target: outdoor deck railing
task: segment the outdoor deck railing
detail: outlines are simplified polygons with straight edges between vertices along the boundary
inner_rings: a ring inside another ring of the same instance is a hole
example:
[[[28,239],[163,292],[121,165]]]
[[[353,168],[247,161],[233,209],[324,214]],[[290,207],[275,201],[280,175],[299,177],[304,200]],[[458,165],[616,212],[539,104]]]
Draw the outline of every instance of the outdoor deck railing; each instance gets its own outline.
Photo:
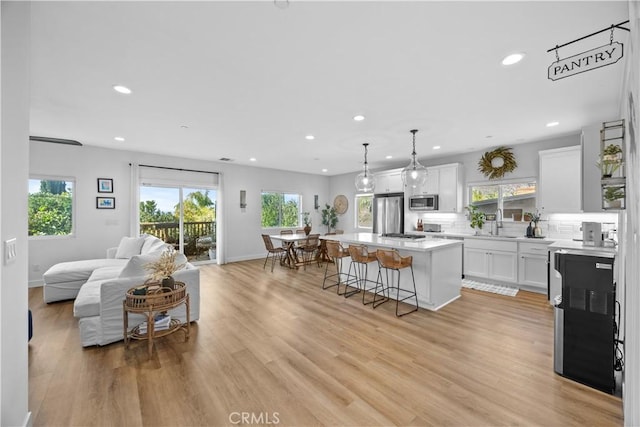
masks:
[[[183,222],[184,232],[184,238],[185,254],[190,255],[195,254],[198,250],[203,248],[203,245],[196,246],[198,238],[210,237],[211,245],[215,247],[216,237],[216,221],[204,221],[202,222]],[[145,223],[140,223],[140,234],[146,234],[153,235],[168,243],[177,245],[179,241],[179,222],[147,222]]]

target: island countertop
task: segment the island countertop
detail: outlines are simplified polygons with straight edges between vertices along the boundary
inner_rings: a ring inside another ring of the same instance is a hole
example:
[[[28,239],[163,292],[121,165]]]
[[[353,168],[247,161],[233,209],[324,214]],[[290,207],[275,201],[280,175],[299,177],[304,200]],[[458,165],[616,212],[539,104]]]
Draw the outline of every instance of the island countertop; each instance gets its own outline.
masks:
[[[447,247],[462,245],[463,241],[439,239],[427,236],[421,239],[411,239],[387,237],[381,237],[380,235],[372,233],[350,233],[346,234],[321,236],[320,239],[336,240],[342,243],[349,243],[360,244],[391,248],[408,251],[425,252],[441,249]]]

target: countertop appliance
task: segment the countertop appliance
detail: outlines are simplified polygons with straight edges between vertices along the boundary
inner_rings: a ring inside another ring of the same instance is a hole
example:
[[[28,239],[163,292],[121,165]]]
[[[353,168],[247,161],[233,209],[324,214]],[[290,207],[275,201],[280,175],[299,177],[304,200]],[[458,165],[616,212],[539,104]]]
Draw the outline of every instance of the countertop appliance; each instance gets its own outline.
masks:
[[[389,193],[387,194],[375,194],[373,204],[373,234],[404,233],[404,193]]]
[[[426,232],[442,232],[441,225],[439,224],[437,224],[423,223],[423,231]]]
[[[600,247],[603,246],[602,229],[602,224],[597,222],[582,222],[583,243],[584,245]]]
[[[427,211],[438,210],[438,195],[422,195],[410,196],[408,208],[411,210],[422,211]]]
[[[555,264],[562,277],[561,295],[554,296],[554,369],[558,374],[608,393],[615,392],[615,302],[616,296],[613,270],[614,266],[614,255],[603,252],[568,250],[555,253]]]

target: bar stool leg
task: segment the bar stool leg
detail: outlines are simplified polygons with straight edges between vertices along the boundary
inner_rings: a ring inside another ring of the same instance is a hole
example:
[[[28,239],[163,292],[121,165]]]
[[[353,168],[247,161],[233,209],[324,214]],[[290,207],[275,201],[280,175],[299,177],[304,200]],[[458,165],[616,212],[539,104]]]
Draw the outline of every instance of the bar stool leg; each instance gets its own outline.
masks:
[[[395,270],[399,272],[398,273],[397,287],[396,310],[396,316],[401,317],[407,314],[417,311],[419,307],[417,297],[417,293],[415,285],[415,279],[413,270],[412,265],[410,267],[412,276],[413,288],[413,294],[405,297],[401,300],[399,296],[400,290],[401,290],[400,285],[400,270]],[[411,297],[415,298],[416,303],[415,308],[407,312],[400,314],[398,310],[399,303],[408,299],[413,298]],[[410,292],[409,290],[401,289],[405,292]]]
[[[374,291],[374,299],[371,306],[375,309],[378,306],[388,301],[389,299],[388,288],[384,286],[384,281],[382,275],[382,268],[379,264],[378,275],[376,281],[376,285]],[[378,301],[377,297],[381,294],[378,293],[378,285],[379,283],[382,293],[382,299]],[[387,273],[387,284],[388,282],[388,271]]]
[[[342,261],[341,258],[336,258],[332,261],[336,267],[336,274],[330,275],[327,274],[328,272],[330,262],[327,262],[325,269],[325,271],[322,288],[324,290],[328,289],[335,286],[338,286],[339,291],[341,265]],[[332,284],[328,286],[324,286],[327,280],[327,278],[335,276],[338,278],[337,282]]]
[[[348,272],[347,277],[353,277],[353,279],[348,280],[345,283],[345,289],[343,293],[338,295],[344,295],[345,298],[348,298],[360,292],[361,291],[360,286],[357,266],[355,266],[353,261],[351,261]],[[348,291],[349,286],[355,289],[351,291]],[[354,272],[352,276],[351,273],[352,267]],[[355,283],[355,287],[350,284]]]

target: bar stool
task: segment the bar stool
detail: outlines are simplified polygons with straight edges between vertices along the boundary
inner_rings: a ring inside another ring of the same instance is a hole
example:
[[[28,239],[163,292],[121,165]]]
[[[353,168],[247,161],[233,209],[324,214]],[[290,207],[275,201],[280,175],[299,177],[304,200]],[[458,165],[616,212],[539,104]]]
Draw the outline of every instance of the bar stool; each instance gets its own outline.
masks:
[[[386,289],[388,293],[392,289],[396,289],[396,316],[400,317],[418,310],[418,302],[412,263],[412,256],[401,257],[397,250],[391,250],[377,249],[376,254],[379,266],[378,276],[374,293],[373,308],[387,301],[388,297],[382,301],[377,300],[377,295],[378,283],[379,281],[384,291],[385,287],[382,275],[382,269],[385,269],[386,277]],[[401,269],[410,268],[412,277],[413,287],[413,291],[401,288],[400,285],[400,277]],[[415,308],[400,315],[398,311],[399,303],[411,298],[415,298]],[[397,272],[397,283],[395,287],[390,284],[389,275],[390,270],[392,271],[391,276],[393,280],[393,271]],[[400,299],[400,292],[403,292],[406,296]]]
[[[377,260],[377,256],[376,253],[369,253],[367,246],[364,245],[350,244],[348,249],[351,259],[352,266],[354,266],[354,270],[358,287],[358,288],[362,290],[362,301],[364,305],[372,304],[373,300],[365,303],[365,295],[367,291],[375,290],[377,289],[377,282],[367,279],[368,275],[368,264]],[[367,288],[367,283],[375,284],[376,286]]]
[[[337,286],[337,295],[344,295],[340,291],[340,284],[343,283],[343,276],[345,279],[345,292],[347,285],[355,280],[355,276],[351,274],[351,267],[347,273],[342,273],[342,260],[345,258],[350,256],[349,251],[343,248],[340,242],[332,240],[322,240],[325,242],[327,255],[334,264],[336,268],[336,273],[332,274],[328,274],[329,262],[326,265],[322,289],[328,289],[334,286]],[[337,282],[325,287],[325,285],[327,280],[333,277],[337,277]]]

